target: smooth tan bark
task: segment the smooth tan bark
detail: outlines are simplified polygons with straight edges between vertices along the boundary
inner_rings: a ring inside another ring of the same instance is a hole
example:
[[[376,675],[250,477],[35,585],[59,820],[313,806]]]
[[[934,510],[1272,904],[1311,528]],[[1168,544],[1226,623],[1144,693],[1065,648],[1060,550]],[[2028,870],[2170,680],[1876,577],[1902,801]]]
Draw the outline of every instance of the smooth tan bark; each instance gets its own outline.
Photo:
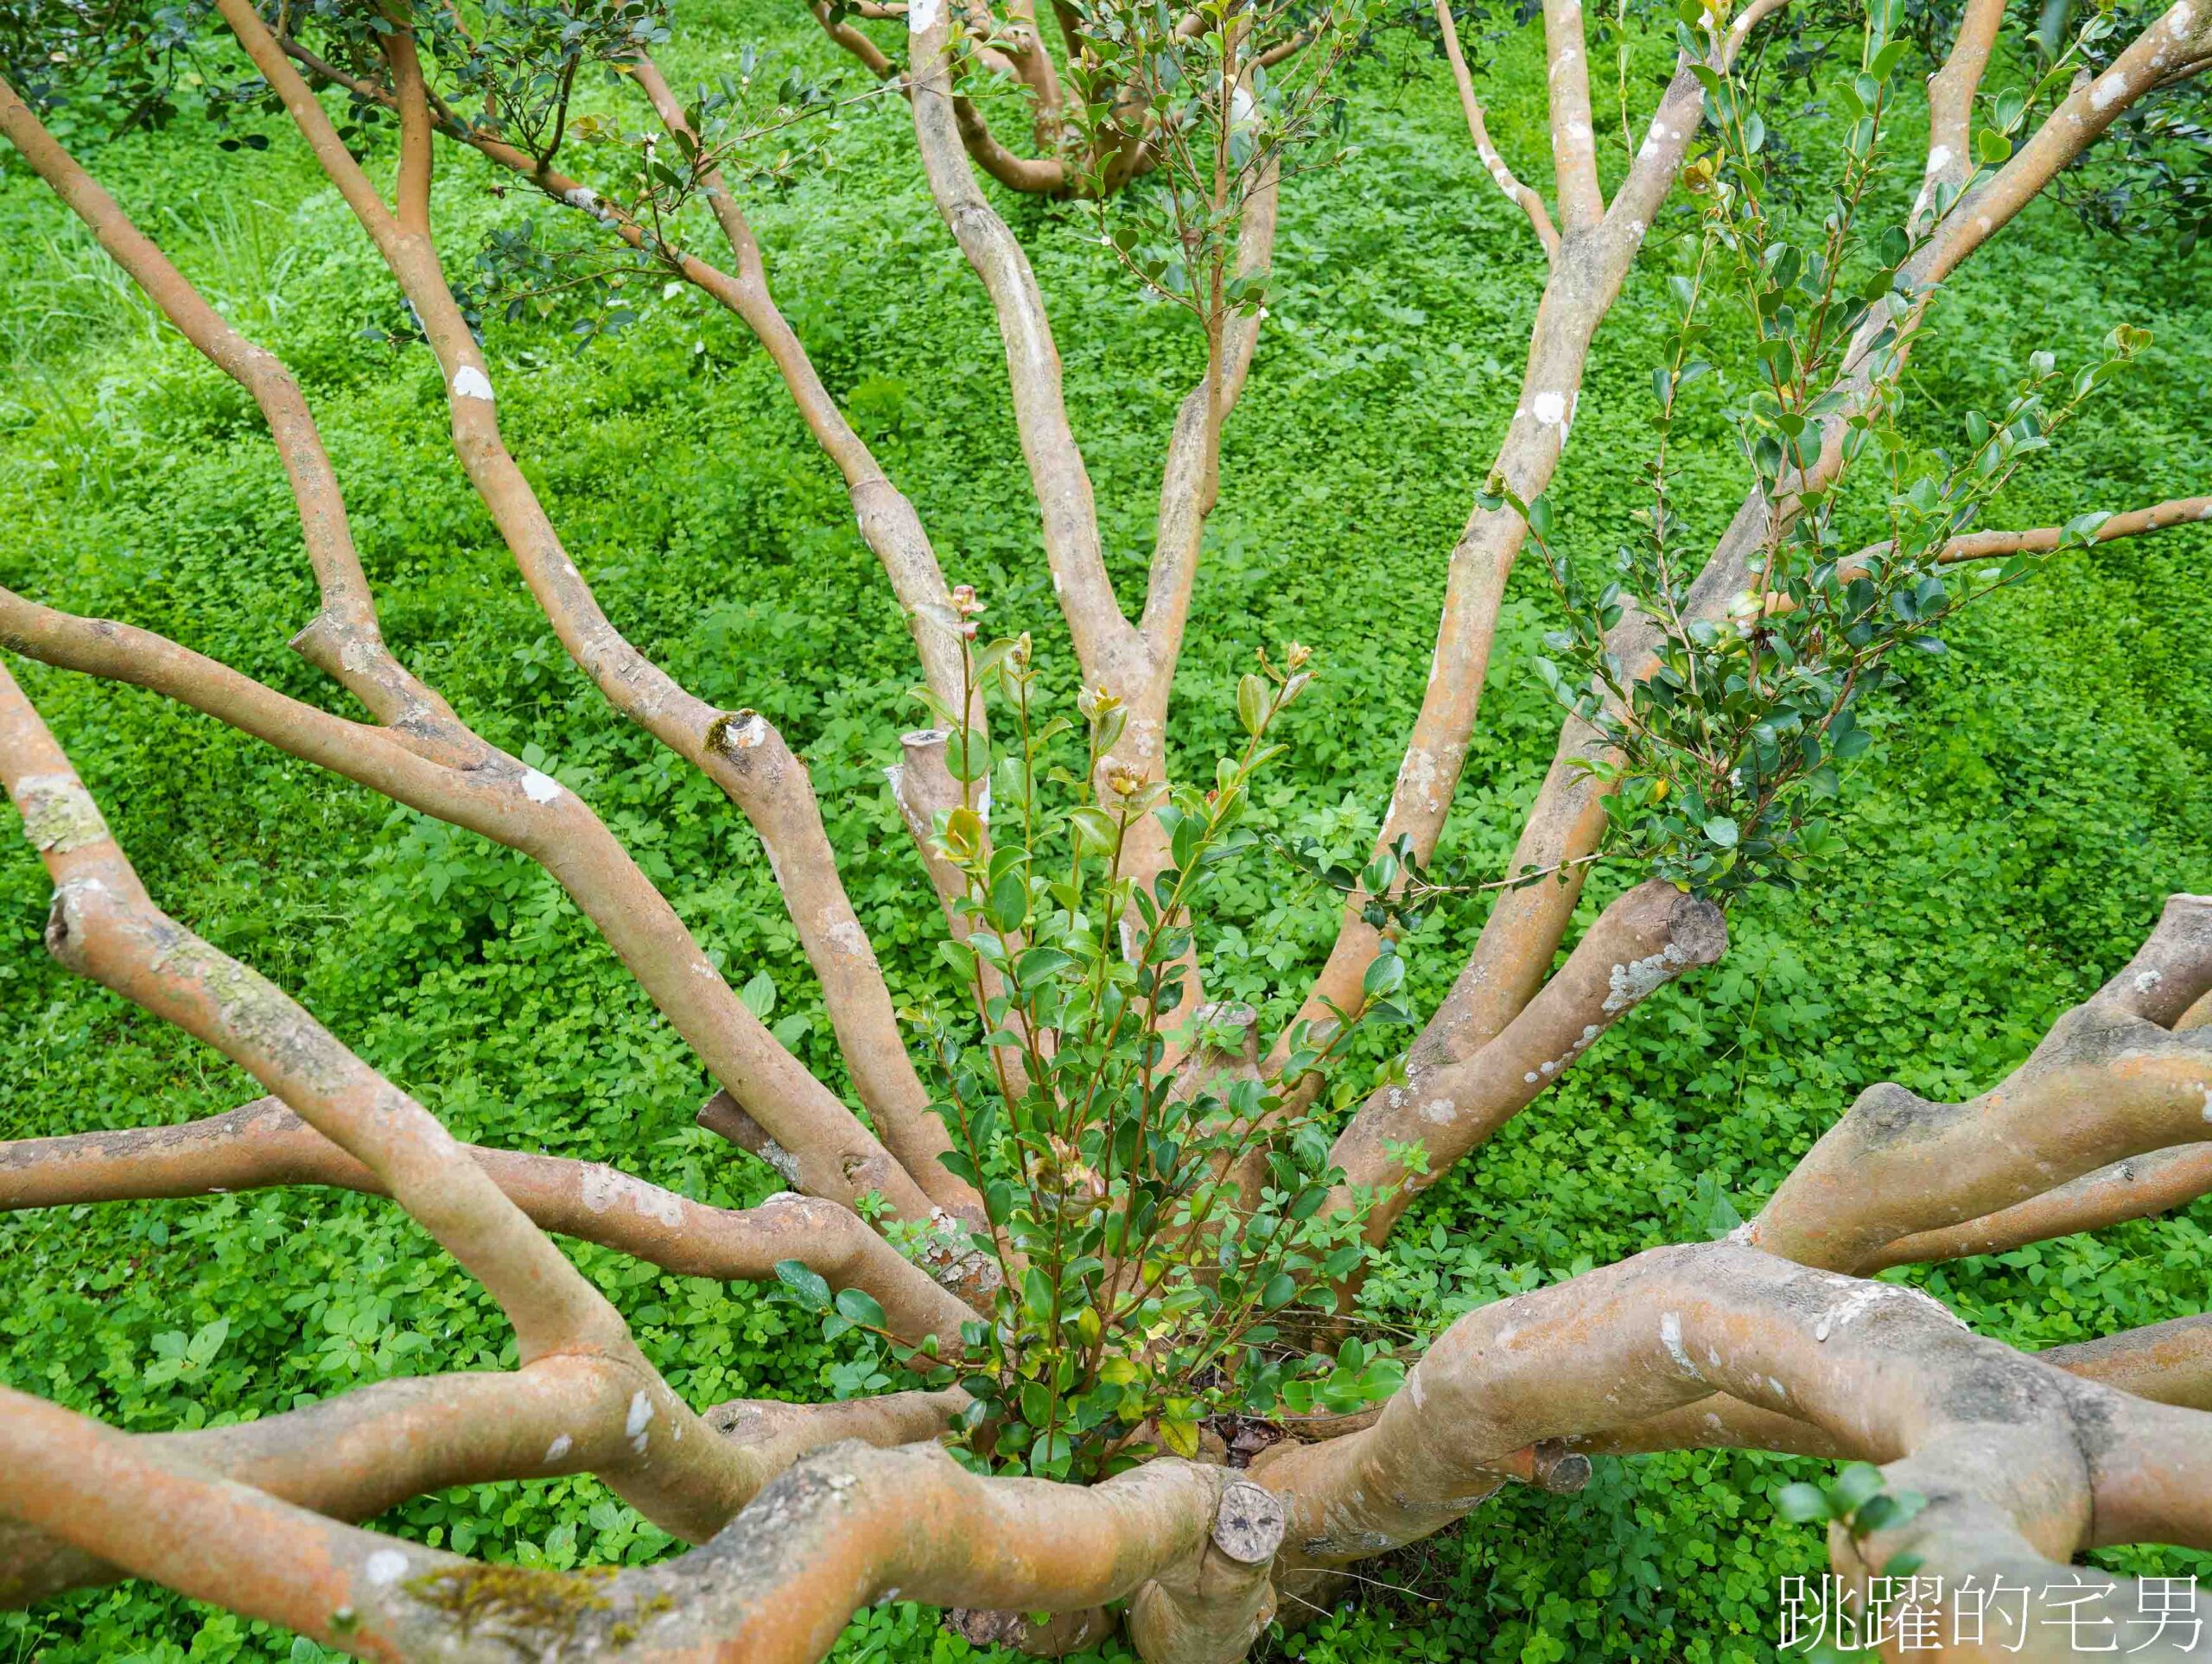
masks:
[[[1870,1087],[1796,1166],[1748,1229],[1748,1241],[1802,1262],[1853,1271],[1881,1263],[1885,1247],[1904,1236],[1956,1226],[2024,1204],[2116,1162],[2212,1137],[2206,1115],[2208,1083],[2212,1083],[2212,1028],[2171,1028],[2212,986],[2212,898],[2179,895],[2169,900],[2159,924],[2139,952],[2095,995],[2063,1017],[2025,1062],[2004,1082],[1963,1104],[1933,1103],[1892,1083]]]
[[[961,1325],[976,1314],[842,1206],[786,1191],[747,1211],[702,1204],[604,1164],[462,1144],[458,1146],[539,1229],[616,1249],[675,1273],[726,1280],[773,1281],[780,1261],[799,1260],[836,1287],[860,1287],[883,1305],[892,1330],[912,1344],[934,1333],[949,1356],[959,1349]],[[219,1116],[176,1125],[0,1142],[0,1210],[223,1193],[281,1185],[323,1184],[375,1195],[391,1193],[378,1175],[274,1098],[264,1098]]]

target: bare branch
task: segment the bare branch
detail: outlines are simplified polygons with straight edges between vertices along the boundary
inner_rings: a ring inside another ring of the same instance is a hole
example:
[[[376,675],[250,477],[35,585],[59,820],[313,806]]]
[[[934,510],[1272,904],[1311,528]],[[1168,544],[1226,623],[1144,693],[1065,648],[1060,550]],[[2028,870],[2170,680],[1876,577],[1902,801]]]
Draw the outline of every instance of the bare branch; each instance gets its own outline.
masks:
[[[1962,187],[1974,170],[1971,121],[1974,101],[1994,48],[2005,9],[2003,0],[1967,0],[1950,52],[1929,84],[1929,137],[1923,183],[1909,219],[1909,229],[1916,237],[1924,232],[1939,187],[1955,191]]]
[[[1480,1309],[1459,1321],[1428,1351],[1371,1430],[1324,1444],[1280,1447],[1254,1471],[1289,1502],[1293,1520],[1279,1579],[1290,1586],[1440,1529],[1495,1490],[1505,1457],[1541,1439],[1584,1439],[1726,1393],[1745,1406],[1796,1417],[1888,1464],[1886,1479],[1931,1498],[1926,1509],[1864,1545],[1870,1566],[1910,1551],[1947,1578],[2034,1566],[2033,1589],[2056,1578],[2079,1548],[2147,1536],[2188,1545],[2212,1537],[2212,1510],[2184,1488],[2203,1485],[2212,1449],[2212,1417],[2133,1399],[1974,1336],[1924,1294],[1794,1266],[1745,1247],[1717,1243],[1660,1250]],[[1838,1538],[1839,1571],[1858,1574],[1847,1539]]]
[[[1464,1008],[1447,1001],[1408,1052],[1404,1083],[1382,1088],[1367,1101],[1337,1140],[1329,1159],[1344,1170],[1350,1186],[1379,1192],[1366,1223],[1369,1240],[1380,1242],[1415,1197],[1561,1077],[1598,1038],[1649,994],[1692,968],[1715,962],[1726,950],[1727,932],[1719,907],[1653,880],[1622,895],[1593,924],[1560,971],[1499,1034],[1464,1051],[1459,1039],[1471,1028]],[[1417,1169],[1407,1165],[1408,1153],[1417,1149],[1426,1159]]]
[[[1939,282],[2039,194],[2055,176],[2146,95],[2171,83],[2173,77],[2200,73],[2212,51],[2212,11],[2191,0],[2179,0],[2116,57],[2104,73],[2071,92],[1994,176],[1970,191],[1937,231],[1926,278]]]
[[[2018,1247],[2179,1210],[2212,1192],[2212,1142],[2158,1150],[2104,1166],[2012,1206],[1950,1226],[1913,1232],[1893,1240],[1866,1256],[1869,1272],[1900,1265],[1936,1263],[1965,1257],[2004,1253]]]
[[[1782,1184],[1749,1229],[1749,1241],[1802,1263],[1859,1271],[1900,1236],[1949,1227],[2012,1207],[2120,1159],[2212,1137],[2206,1115],[2212,1070],[2212,1027],[2177,1032],[2168,1027],[2212,986],[2212,898],[2176,895],[2143,949],[2098,994],[2060,1019],[2027,1060],[2004,1083],[1963,1105],[1933,1103],[1892,1083],[1868,1088]]]
[[[298,645],[315,662],[333,664],[340,680],[403,705],[407,729],[377,729],[330,716],[148,633],[52,612],[0,589],[0,640],[36,657],[156,689],[396,799],[528,853],[563,884],[721,1082],[773,1104],[763,1111],[809,1159],[808,1189],[845,1199],[880,1189],[903,1216],[926,1215],[925,1194],[849,1110],[799,1065],[740,1001],[666,903],[592,812],[549,777],[486,745],[389,660],[380,638],[347,621],[368,604],[334,487],[321,489],[328,471],[303,403],[261,369],[262,356],[227,330],[11,95],[1,113],[71,204],[99,217],[96,225],[188,336],[252,373],[269,391],[289,468],[315,485],[307,517],[326,608]],[[315,149],[337,156],[342,186],[411,264],[437,270],[425,239],[401,232],[329,126],[324,112],[248,8],[243,9],[274,75],[303,108]],[[728,773],[782,779],[763,724],[755,746],[717,716],[701,734],[716,752],[730,751]],[[457,370],[451,379],[457,423],[476,407],[488,418],[490,385],[464,323],[459,332],[476,365],[474,384]],[[442,276],[424,311],[458,321]],[[820,828],[810,797],[792,813]],[[518,500],[537,511],[525,483]],[[417,121],[416,149],[428,146]]]
[[[735,996],[671,907],[587,805],[550,778],[474,740],[482,760],[472,768],[448,768],[419,755],[387,732],[322,713],[152,633],[114,622],[73,618],[0,589],[0,642],[48,664],[154,689],[385,796],[531,855],[560,882],[718,1080],[742,1089],[783,1144],[800,1159],[803,1189],[848,1203],[873,1190],[885,1194],[901,1217],[927,1217],[929,1201],[848,1108],[791,1058]]]
[[[1236,315],[1224,322],[1221,365],[1212,365],[1179,405],[1163,473],[1155,542],[1141,628],[1154,672],[1160,710],[1142,714],[1149,721],[1164,721],[1168,674],[1179,658],[1205,524],[1218,499],[1221,429],[1241,397],[1258,337],[1261,318]],[[1238,276],[1250,278],[1271,267],[1278,214],[1279,178],[1273,168],[1243,206],[1235,269]]]
[[[0,775],[55,886],[46,942],[56,959],[211,1045],[261,1080],[318,1133],[356,1159],[499,1301],[515,1327],[525,1361],[563,1349],[588,1350],[625,1343],[627,1332],[618,1314],[473,1163],[457,1159],[459,1148],[435,1118],[378,1077],[278,989],[181,927],[153,905],[71,766],[8,671],[0,667]]]
[[[1584,22],[1580,0],[1544,0],[1551,137],[1561,225],[1569,238],[1599,225],[1606,209],[1597,175],[1594,131],[1592,120]]]
[[[773,1281],[780,1261],[799,1260],[836,1287],[861,1287],[882,1305],[891,1330],[912,1344],[933,1333],[948,1357],[959,1350],[961,1325],[976,1314],[841,1205],[785,1193],[743,1212],[702,1204],[602,1164],[461,1144],[458,1146],[538,1228],[618,1250],[675,1273],[726,1280]],[[391,1193],[380,1177],[274,1098],[263,1098],[224,1115],[179,1125],[0,1142],[0,1210],[233,1192],[278,1185],[326,1184],[375,1196]]]
[[[1701,122],[1702,86],[1683,61],[1667,88],[1645,141],[1601,221],[1585,229],[1567,226],[1539,305],[1515,416],[1487,477],[1528,503],[1548,489],[1571,431],[1591,345],[1681,166],[1689,141]],[[1436,646],[1422,700],[1374,848],[1379,856],[1407,839],[1421,861],[1433,854],[1473,734],[1505,587],[1527,533],[1526,523],[1508,505],[1489,510],[1478,504],[1451,556]],[[1581,870],[1574,860],[1588,852],[1603,822],[1597,803],[1564,746],[1516,851],[1512,873],[1562,870],[1566,881],[1508,892],[1499,899],[1461,982],[1471,1047],[1493,1037],[1533,994],[1564,933],[1580,893]],[[1364,897],[1349,899],[1331,955],[1294,1019],[1316,1024],[1353,1002],[1381,937],[1363,918]],[[1756,0],[1732,23],[1720,55],[1731,62],[1756,26],[1786,0]],[[1273,1053],[1278,1064],[1289,1052],[1287,1028]]]
[[[649,1519],[695,1539],[709,1534],[755,1493],[765,1475],[741,1462],[715,1459],[717,1446],[702,1435],[685,1461],[651,1461],[644,1428],[657,1415],[673,1442],[703,1429],[637,1349],[620,1315],[463,1151],[436,1119],[353,1054],[279,989],[180,926],[153,904],[57,745],[6,670],[0,669],[0,775],[55,886],[46,942],[56,960],[211,1045],[264,1083],[307,1123],[354,1159],[493,1297],[513,1325],[524,1363],[557,1355],[601,1357],[632,1377],[633,1391],[626,1415],[632,1456],[608,1477]]]
[[[2187,524],[2212,521],[2212,496],[2201,495],[2167,500],[2158,505],[2109,516],[2091,535],[2094,542],[2102,543]],[[2066,533],[2062,526],[2012,531],[1987,530],[1962,535],[1946,544],[1938,558],[1945,563],[2000,557],[2020,553],[2048,553],[2060,547]],[[1886,542],[1868,546],[1839,568],[1840,575],[1887,552],[1891,546]]]
[[[1540,194],[1517,179],[1497,150],[1488,133],[1484,109],[1478,98],[1458,38],[1457,25],[1448,0],[1434,0],[1443,48],[1455,83],[1465,118],[1482,163],[1503,194],[1523,210],[1548,257],[1556,259],[1560,240]]]
[[[950,75],[950,8],[936,7],[909,19],[929,25],[911,36],[912,98],[918,146],[933,198],[953,235],[990,296],[1004,344],[1016,422],[1041,516],[1045,546],[1058,598],[1086,678],[1121,688],[1142,680],[1143,644],[1120,608],[1103,562],[1092,486],[1068,420],[1062,390],[1062,368],[1039,285],[1020,243],[976,187],[958,130]]]

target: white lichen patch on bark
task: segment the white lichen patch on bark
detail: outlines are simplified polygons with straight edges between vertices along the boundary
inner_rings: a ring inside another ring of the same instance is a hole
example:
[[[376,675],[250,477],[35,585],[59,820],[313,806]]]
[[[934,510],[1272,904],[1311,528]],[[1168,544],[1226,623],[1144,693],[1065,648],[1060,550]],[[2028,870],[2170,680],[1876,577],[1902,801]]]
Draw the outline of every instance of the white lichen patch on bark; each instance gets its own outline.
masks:
[[[536,769],[526,769],[522,778],[522,789],[529,800],[541,804],[554,802],[561,796],[562,788],[550,777]]]
[[[1884,1301],[1896,1299],[1916,1300],[1935,1311],[1956,1327],[1967,1327],[1947,1306],[1922,1291],[1900,1285],[1871,1281],[1860,1282],[1838,1276],[1832,1280],[1847,1289],[1843,1299],[1823,1313],[1815,1324],[1814,1337],[1816,1342],[1826,1342],[1834,1332],[1847,1326]]]
[[[97,805],[79,782],[69,774],[32,774],[20,778],[16,795],[28,840],[41,853],[66,854],[106,840],[111,835]]]
[[[766,1140],[759,1153],[760,1158],[778,1172],[787,1182],[796,1185],[800,1183],[800,1167],[798,1159],[772,1139]]]
[[[957,1290],[968,1286],[984,1292],[995,1288],[1003,1282],[1003,1275],[995,1256],[972,1246],[972,1236],[965,1226],[944,1208],[932,1208],[928,1223],[912,1240],[912,1256],[940,1286]]]
[[[1615,964],[1609,971],[1609,992],[1601,1007],[1607,1014],[1617,1014],[1633,1007],[1673,977],[1677,969],[1688,962],[1681,949],[1671,943],[1657,953],[1633,962]]]
[[[1440,772],[1435,756],[1427,747],[1415,746],[1409,749],[1402,764],[1397,784],[1398,797],[1408,803],[1432,811],[1440,808]]]
[[[453,377],[452,391],[454,397],[475,399],[488,403],[494,402],[494,394],[488,378],[483,371],[474,365],[463,365]]]
[[[1684,1346],[1681,1318],[1676,1312],[1667,1312],[1662,1313],[1659,1328],[1662,1343],[1676,1366],[1690,1379],[1702,1379],[1700,1370]]]
[[[573,1447],[573,1440],[570,1435],[563,1433],[556,1436],[549,1446],[543,1460],[548,1464],[557,1463],[568,1455]]]
[[[579,1181],[581,1200],[593,1213],[602,1213],[619,1204],[626,1204],[641,1216],[675,1228],[682,1226],[683,1216],[682,1200],[672,1193],[607,1165],[594,1163],[583,1166]]]

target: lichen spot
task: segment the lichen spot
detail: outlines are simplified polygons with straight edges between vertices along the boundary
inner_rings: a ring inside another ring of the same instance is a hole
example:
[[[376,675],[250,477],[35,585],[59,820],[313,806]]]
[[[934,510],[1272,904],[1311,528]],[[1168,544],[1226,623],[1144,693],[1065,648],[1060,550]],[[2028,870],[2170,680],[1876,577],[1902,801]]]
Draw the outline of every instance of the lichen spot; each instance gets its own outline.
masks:
[[[1677,1368],[1692,1379],[1700,1378],[1698,1368],[1684,1346],[1681,1319],[1678,1313],[1668,1312],[1662,1313],[1660,1319],[1660,1335],[1662,1345]]]
[[[583,1615],[607,1611],[612,1604],[605,1591],[616,1575],[613,1567],[596,1567],[569,1572],[491,1564],[473,1564],[416,1578],[404,1586],[422,1604],[454,1618],[463,1637],[485,1630],[516,1645],[514,1650],[526,1656],[557,1656],[561,1644],[573,1638]]]
[[[1554,390],[1538,392],[1533,403],[1532,410],[1536,420],[1541,425],[1550,427],[1560,425],[1564,419],[1567,403],[1563,394]]]
[[[939,0],[910,0],[907,19],[911,34],[916,35],[923,35],[934,25],[938,19],[940,10]]]
[[[1455,1108],[1452,1100],[1440,1096],[1432,1099],[1422,1105],[1420,1113],[1423,1119],[1438,1125],[1448,1125],[1453,1119]]]
[[[81,784],[73,775],[57,773],[22,776],[16,791],[26,835],[34,848],[43,853],[64,854],[107,840],[111,835],[96,804]]]
[[[522,788],[526,797],[534,803],[543,804],[554,802],[560,797],[562,790],[557,782],[537,769],[526,769],[522,778]]]
[[[791,1184],[797,1185],[801,1183],[801,1171],[798,1159],[771,1138],[766,1141],[758,1154]]]
[[[452,391],[454,397],[480,400],[486,403],[493,403],[494,394],[487,377],[482,370],[474,365],[463,365],[453,377]]]
[[[407,1556],[398,1550],[381,1549],[370,1554],[364,1564],[364,1576],[372,1585],[379,1588],[387,1587],[397,1582],[407,1574],[409,1565]]]
[[[2134,988],[2138,993],[2148,993],[2163,980],[2162,973],[2154,969],[2139,973],[2133,980]]]
[[[1601,1007],[1607,1014],[1616,1014],[1634,1006],[1670,979],[1685,958],[1680,948],[1670,943],[1659,953],[1626,963],[1616,963],[1609,970],[1609,992]]]
[[[566,1432],[556,1435],[551,1442],[545,1455],[544,1461],[548,1465],[559,1462],[568,1455],[573,1447],[573,1439]]]
[[[625,1425],[625,1434],[634,1440],[645,1433],[654,1414],[654,1408],[648,1390],[640,1388],[633,1395],[629,1406]]]

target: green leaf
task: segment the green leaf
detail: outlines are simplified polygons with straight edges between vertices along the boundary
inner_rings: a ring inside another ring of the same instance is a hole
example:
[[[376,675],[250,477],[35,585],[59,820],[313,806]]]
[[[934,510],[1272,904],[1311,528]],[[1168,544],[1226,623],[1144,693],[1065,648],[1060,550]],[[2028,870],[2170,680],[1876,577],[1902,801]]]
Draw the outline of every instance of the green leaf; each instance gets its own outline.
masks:
[[[849,1287],[837,1292],[835,1303],[838,1313],[855,1324],[879,1329],[887,1328],[887,1321],[883,1309],[873,1297],[858,1288]]]
[[[1853,1463],[1843,1469],[1831,1489],[1836,1508],[1845,1514],[1853,1513],[1885,1489],[1885,1482],[1879,1469],[1866,1463]]]
[[[772,980],[765,969],[757,973],[745,983],[740,992],[740,999],[755,1018],[765,1022],[772,1013],[776,1003],[776,991]]]
[[[945,750],[946,766],[954,778],[967,784],[983,778],[989,772],[992,764],[991,746],[988,735],[980,727],[968,730],[964,746],[957,733],[947,743]]]
[[[1787,1484],[1777,1492],[1775,1500],[1777,1511],[1784,1520],[1796,1523],[1826,1521],[1831,1517],[1828,1496],[1818,1485],[1802,1482]]]
[[[1268,712],[1268,683],[1256,673],[1247,673],[1240,679],[1236,696],[1237,708],[1240,723],[1248,735],[1257,737],[1264,727]]]
[[[986,916],[995,929],[1002,935],[1020,930],[1027,920],[1028,899],[1026,880],[1020,870],[1009,870],[1000,876],[991,886],[986,907]]]
[[[826,1280],[798,1260],[787,1260],[776,1263],[775,1271],[779,1280],[798,1303],[810,1310],[828,1311],[832,1305],[831,1292]]]
[[[1078,852],[1110,855],[1117,847],[1121,835],[1119,825],[1107,811],[1095,805],[1082,805],[1069,811],[1069,822],[1077,839]]]
[[[1715,845],[1723,848],[1734,848],[1738,842],[1740,833],[1737,822],[1731,817],[1719,816],[1704,822],[1703,829],[1707,839]]]

